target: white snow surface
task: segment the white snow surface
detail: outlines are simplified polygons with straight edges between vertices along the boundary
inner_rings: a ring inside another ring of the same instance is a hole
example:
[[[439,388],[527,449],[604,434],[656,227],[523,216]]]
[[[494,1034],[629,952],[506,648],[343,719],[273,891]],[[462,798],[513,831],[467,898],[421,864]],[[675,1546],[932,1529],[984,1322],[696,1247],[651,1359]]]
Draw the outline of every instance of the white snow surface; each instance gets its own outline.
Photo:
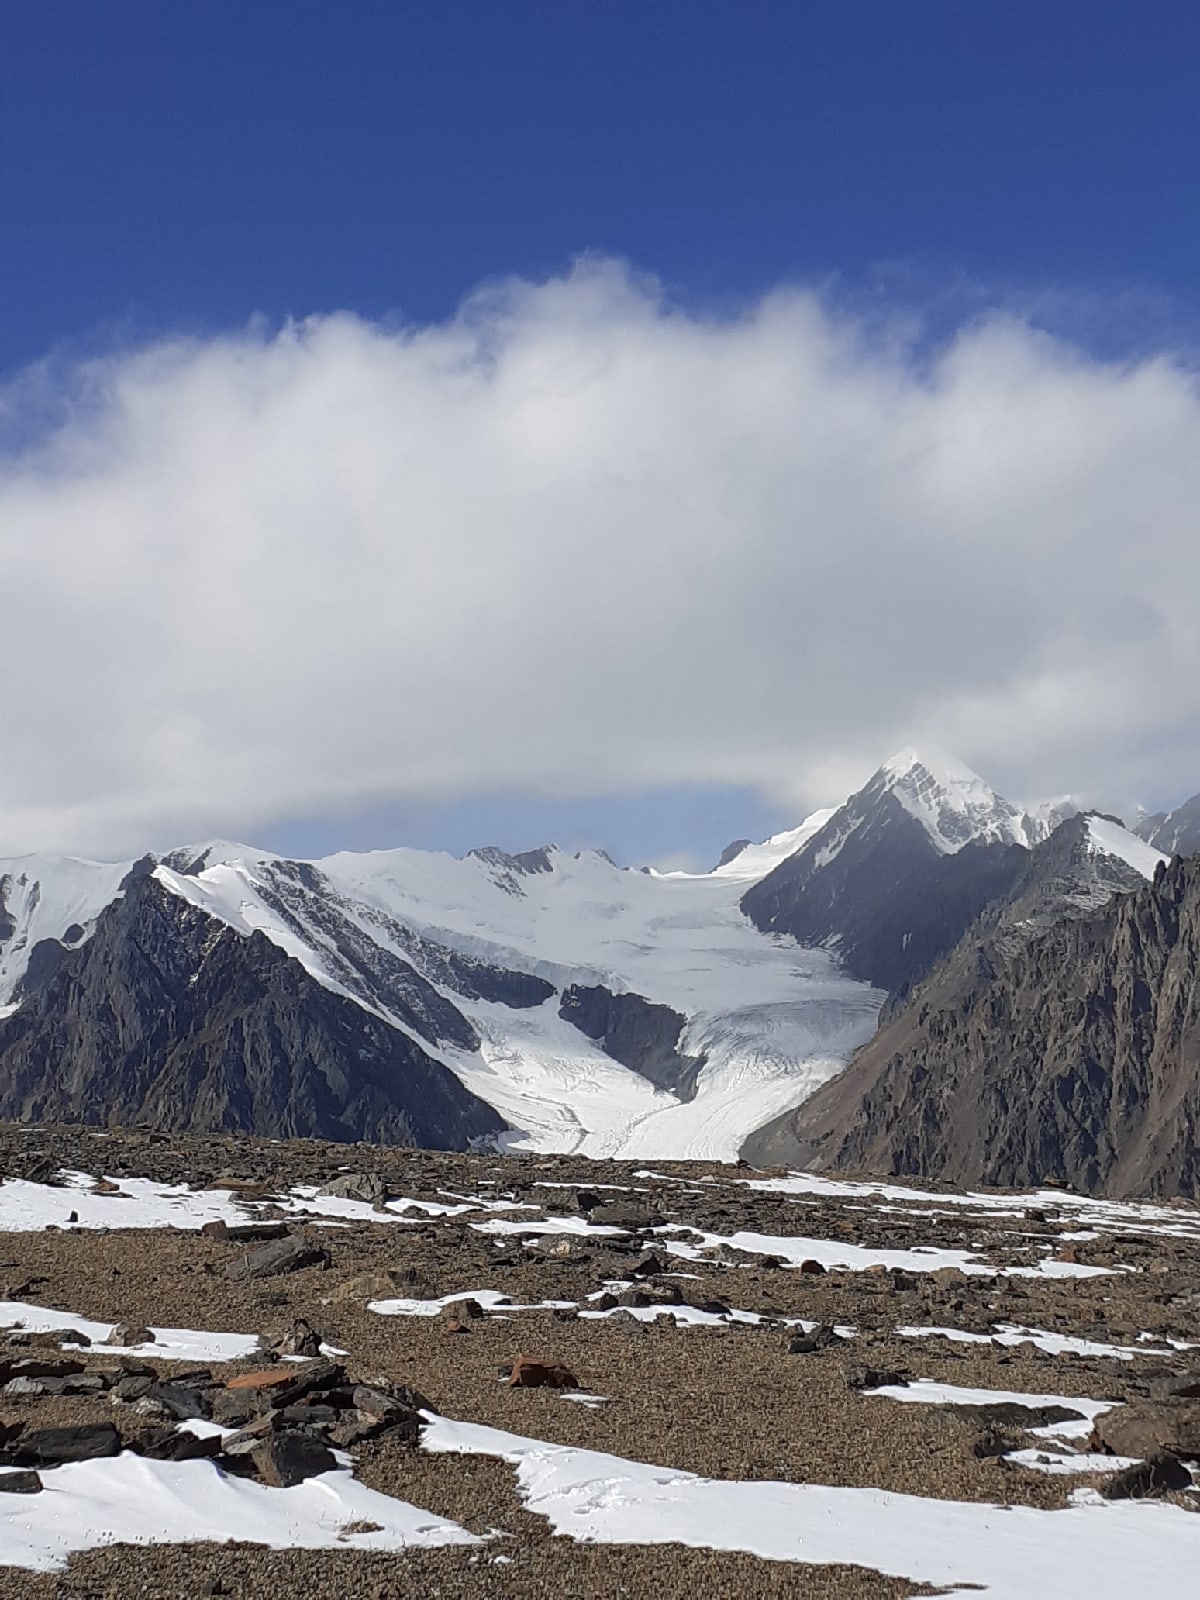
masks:
[[[759,933],[738,909],[746,877],[646,873],[619,868],[598,852],[573,855],[550,847],[545,870],[515,871],[501,860],[408,850],[338,854],[315,863],[339,909],[379,945],[406,960],[411,958],[398,929],[498,968],[537,975],[561,990],[570,984],[599,985],[667,1005],[687,1019],[679,1048],[706,1058],[694,1099],[683,1103],[615,1061],[558,1013],[559,995],[524,1011],[441,988],[481,1037],[477,1053],[419,1043],[513,1125],[510,1148],[570,1152],[603,1157],[734,1159],[747,1134],[816,1091],[874,1031],[881,994],[845,975],[832,954]],[[302,963],[317,981],[365,1005],[339,982],[320,936],[305,937],[269,903],[276,857],[235,846],[211,847],[206,868],[194,877],[158,867],[163,886],[245,934],[258,930]],[[401,1019],[378,1007],[385,1019],[409,1031]]]
[[[95,1193],[93,1177],[84,1173],[67,1174],[63,1185],[47,1185],[20,1179],[8,1179],[0,1184],[0,1232],[38,1232],[48,1226],[86,1229],[105,1228],[128,1229],[170,1227],[197,1231],[209,1221],[222,1220],[231,1225],[248,1221],[248,1214],[228,1192],[216,1190],[195,1191],[184,1185],[171,1185],[147,1179],[120,1178],[118,1194]]]
[[[42,938],[60,939],[75,925],[89,935],[96,917],[115,897],[133,862],[101,863],[67,857],[31,855],[0,860],[0,903],[16,925],[11,937],[0,943],[0,1008],[9,1005],[27,968],[31,950]]]
[[[826,1238],[786,1235],[767,1235],[743,1231],[724,1236],[676,1223],[655,1229],[668,1253],[692,1260],[703,1259],[707,1251],[724,1245],[749,1253],[776,1256],[794,1267],[809,1259],[828,1269],[863,1271],[876,1267],[919,1273],[954,1267],[967,1275],[990,1275],[1063,1278],[1108,1275],[1116,1269],[1060,1261],[1048,1257],[1031,1266],[992,1267],[982,1260],[979,1252],[928,1246],[898,1249],[868,1247]]]
[[[905,749],[885,763],[880,772],[892,794],[925,829],[935,847],[944,853],[955,853],[970,841],[1027,845],[1031,844],[1031,819],[1022,810],[996,793],[981,777],[960,762],[940,752]]]
[[[941,1208],[961,1206],[980,1213],[1012,1216],[1036,1210],[1049,1216],[1057,1214],[1104,1232],[1146,1233],[1200,1239],[1200,1212],[1192,1205],[1102,1199],[1059,1188],[1009,1192],[933,1191],[882,1181],[837,1179],[811,1173],[792,1173],[780,1178],[736,1180],[752,1190],[790,1195],[802,1202],[807,1196],[876,1202],[931,1203]],[[1091,1233],[1059,1234],[1060,1239],[1095,1236]],[[896,1207],[880,1203],[877,1209],[892,1210]]]
[[[593,1451],[576,1449],[427,1414],[422,1447],[432,1451],[490,1455],[513,1464],[527,1509],[546,1518],[556,1533],[584,1542],[619,1544],[668,1544],[751,1553],[767,1559],[822,1564],[849,1563],[945,1589],[950,1600],[1033,1600],[1127,1600],[1130,1593],[1154,1594],[1164,1600],[1183,1600],[1194,1593],[1196,1563],[1200,1560],[1200,1516],[1154,1501],[1108,1503],[1093,1493],[1077,1490],[1068,1509],[1053,1511],[929,1499],[873,1489],[757,1481],[724,1481]]]
[[[43,1491],[35,1496],[0,1494],[0,1564],[48,1571],[63,1568],[72,1552],[120,1542],[138,1544],[245,1541],[274,1548],[387,1550],[482,1542],[459,1525],[358,1483],[348,1470],[330,1471],[287,1489],[268,1488],[250,1480],[228,1476],[207,1461],[163,1462],[124,1452],[119,1457],[73,1463],[42,1472]],[[358,1522],[378,1524],[378,1532],[347,1533],[347,1527]]]
[[[1016,1347],[1025,1344],[1030,1344],[1050,1355],[1070,1355],[1131,1361],[1140,1357],[1160,1357],[1173,1355],[1175,1350],[1144,1343],[1136,1346],[1121,1346],[1049,1331],[1002,1323],[996,1324],[992,1333],[984,1334],[937,1326],[908,1326],[895,1328],[897,1337],[919,1338],[940,1337],[952,1342]]]
[[[1087,822],[1090,849],[1098,853],[1115,857],[1125,862],[1147,880],[1152,880],[1158,865],[1168,862],[1170,858],[1113,821],[1097,815],[1088,815]]]
[[[69,1329],[86,1335],[93,1345],[104,1345],[104,1355],[132,1355],[170,1361],[221,1362],[246,1359],[261,1348],[258,1335],[213,1332],[169,1327],[150,1328],[155,1340],[134,1346],[114,1346],[107,1343],[116,1325],[19,1301],[2,1300],[0,1304],[0,1328],[44,1332]]]
[[[835,814],[837,807],[815,810],[796,828],[779,833],[760,843],[747,845],[732,859],[723,866],[714,869],[712,876],[734,878],[746,882],[757,881],[803,847]]]
[[[971,1406],[1010,1404],[1034,1409],[1051,1406],[1061,1406],[1081,1413],[1086,1422],[1081,1432],[1088,1433],[1096,1417],[1116,1408],[1119,1402],[1058,1395],[963,1387],[928,1379],[919,1379],[907,1385],[886,1386],[863,1392],[872,1397],[882,1397],[906,1403]],[[1081,1425],[1076,1421],[1048,1425],[1034,1430],[1039,1434],[1069,1434],[1079,1431]]]

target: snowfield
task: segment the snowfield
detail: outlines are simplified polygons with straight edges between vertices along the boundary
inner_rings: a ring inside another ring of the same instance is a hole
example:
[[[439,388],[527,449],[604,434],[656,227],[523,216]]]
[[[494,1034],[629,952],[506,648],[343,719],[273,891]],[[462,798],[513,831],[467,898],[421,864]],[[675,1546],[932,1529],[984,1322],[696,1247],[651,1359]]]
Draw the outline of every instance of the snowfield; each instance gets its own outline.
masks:
[[[751,1131],[812,1095],[874,1031],[882,994],[842,973],[834,954],[759,933],[738,909],[749,880],[728,871],[695,876],[622,870],[598,852],[575,855],[549,848],[544,869],[518,873],[483,856],[458,858],[412,850],[336,855],[314,864],[338,910],[379,945],[404,959],[411,959],[402,931],[495,968],[538,976],[554,985],[556,993],[541,1005],[523,1010],[441,989],[476,1029],[481,1048],[471,1052],[419,1042],[511,1123],[509,1148],[643,1159],[733,1159]],[[694,1098],[684,1102],[617,1062],[559,1014],[560,991],[572,984],[634,994],[671,1008],[686,1020],[679,1049],[705,1058]],[[166,888],[242,932],[260,931],[302,963],[316,980],[362,1004],[339,980],[319,939],[304,939],[270,902],[275,858],[225,845],[211,851],[211,864],[194,877],[160,866],[156,873]],[[379,1006],[384,1019],[410,1033],[403,1020]]]
[[[855,1565],[943,1588],[948,1600],[1034,1600],[1126,1600],[1134,1592],[1178,1600],[1194,1592],[1196,1562],[1200,1559],[1200,1516],[1173,1506],[1148,1502],[1106,1502],[1092,1491],[1077,1491],[1069,1508],[1062,1511],[937,1500],[873,1489],[762,1481],[723,1481],[590,1450],[568,1447],[428,1414],[423,1444],[427,1451],[491,1455],[514,1465],[526,1507],[547,1519],[556,1534],[588,1542],[683,1545],[751,1553],[770,1560]]]

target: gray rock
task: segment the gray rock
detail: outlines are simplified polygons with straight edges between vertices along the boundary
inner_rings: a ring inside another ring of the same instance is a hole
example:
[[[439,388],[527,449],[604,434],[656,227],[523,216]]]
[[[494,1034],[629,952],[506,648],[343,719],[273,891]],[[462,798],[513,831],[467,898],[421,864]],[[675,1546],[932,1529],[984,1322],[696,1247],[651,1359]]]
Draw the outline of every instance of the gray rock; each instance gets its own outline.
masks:
[[[252,1453],[251,1458],[261,1480],[271,1487],[287,1488],[318,1474],[336,1469],[337,1461],[329,1447],[308,1433],[290,1431],[270,1435],[264,1439]]]
[[[47,1428],[23,1433],[11,1448],[10,1454],[14,1464],[20,1467],[45,1468],[78,1461],[116,1456],[120,1453],[122,1445],[121,1436],[111,1424],[103,1423],[66,1427]]]
[[[301,1234],[294,1234],[245,1249],[227,1265],[226,1276],[233,1281],[259,1280],[286,1274],[312,1266],[328,1266],[329,1254],[321,1248],[311,1244]]]
[[[387,1197],[387,1189],[381,1177],[376,1173],[346,1173],[326,1183],[319,1191],[322,1195],[353,1200],[374,1206],[382,1204]]]
[[[1100,1493],[1109,1500],[1156,1497],[1168,1492],[1189,1489],[1192,1482],[1190,1474],[1177,1458],[1169,1455],[1158,1455],[1116,1473],[1101,1486]]]
[[[114,1326],[112,1332],[104,1342],[106,1345],[126,1348],[139,1346],[155,1342],[155,1336],[152,1330],[140,1324],[122,1323]]]
[[[0,1471],[0,1492],[5,1493],[28,1494],[39,1493],[43,1488],[42,1480],[36,1471],[24,1470],[22,1471]]]
[[[1187,1400],[1123,1405],[1096,1418],[1092,1438],[1101,1448],[1115,1455],[1151,1458],[1166,1454],[1187,1459],[1200,1459],[1200,1403]]]

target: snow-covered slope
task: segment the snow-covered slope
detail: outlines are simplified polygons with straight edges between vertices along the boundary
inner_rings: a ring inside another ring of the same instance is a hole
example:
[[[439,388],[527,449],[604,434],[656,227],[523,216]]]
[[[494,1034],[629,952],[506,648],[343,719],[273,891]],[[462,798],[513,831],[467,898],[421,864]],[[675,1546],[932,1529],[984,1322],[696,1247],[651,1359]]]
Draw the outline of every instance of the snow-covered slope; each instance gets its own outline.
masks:
[[[1152,880],[1158,866],[1169,861],[1170,857],[1147,843],[1110,818],[1091,813],[1086,819],[1090,846],[1096,853],[1113,857],[1124,862],[1147,880]]]
[[[0,860],[0,1012],[11,1007],[35,946],[44,938],[76,945],[88,936],[100,911],[115,898],[133,863],[101,863],[65,857],[32,855]]]
[[[553,848],[516,858],[485,850],[463,858],[408,849],[362,854],[342,853],[302,867],[250,849],[222,846],[191,853],[201,870],[185,874],[160,865],[156,876],[172,892],[242,932],[260,931],[303,964],[318,981],[359,1001],[402,1029],[410,1024],[388,1004],[386,987],[364,995],[357,972],[348,972],[340,956],[358,936],[416,968],[442,989],[479,1035],[477,1051],[442,1045],[434,1051],[466,1085],[514,1124],[516,1147],[644,1157],[732,1157],[749,1130],[800,1100],[835,1072],[873,1031],[881,995],[841,973],[833,956],[759,934],[737,909],[745,877],[664,875],[620,869],[598,852],[571,855]],[[575,985],[640,996],[677,1013],[684,1023],[678,1049],[703,1060],[693,1098],[681,1100],[613,1059],[560,1014],[562,992]],[[447,950],[495,974],[530,974],[551,987],[541,1004],[519,1006],[464,990],[443,964]]]
[[[733,856],[714,869],[713,876],[739,879],[744,882],[755,881],[801,849],[833,816],[837,808],[826,808],[812,812],[799,827],[779,833],[758,844],[747,844]]]

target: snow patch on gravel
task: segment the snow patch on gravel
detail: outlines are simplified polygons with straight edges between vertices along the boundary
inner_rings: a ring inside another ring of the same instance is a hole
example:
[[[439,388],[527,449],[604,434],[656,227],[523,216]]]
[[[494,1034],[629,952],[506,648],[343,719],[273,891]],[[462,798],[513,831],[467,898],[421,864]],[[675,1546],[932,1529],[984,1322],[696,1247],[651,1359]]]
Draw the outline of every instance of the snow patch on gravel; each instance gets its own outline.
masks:
[[[161,1360],[203,1362],[222,1362],[246,1359],[260,1349],[258,1335],[212,1332],[166,1327],[151,1328],[155,1341],[134,1346],[114,1346],[107,1343],[116,1325],[19,1301],[0,1301],[0,1328],[25,1330],[36,1333],[69,1329],[86,1335],[93,1346],[102,1346],[104,1355],[130,1355]],[[68,1343],[63,1348],[79,1348]]]
[[[345,1470],[329,1471],[288,1489],[267,1488],[250,1480],[226,1476],[208,1461],[161,1462],[126,1453],[114,1458],[74,1463],[43,1472],[41,1494],[0,1497],[0,1564],[43,1570],[62,1569],[72,1552],[118,1543],[149,1544],[245,1541],[274,1548],[386,1550],[481,1542],[460,1525],[366,1487]],[[347,1528],[360,1523],[378,1524],[378,1532],[349,1533]]]
[[[1056,1600],[1127,1600],[1131,1593],[1153,1594],[1160,1600],[1184,1600],[1194,1592],[1196,1566],[1200,1559],[1200,1517],[1170,1505],[1150,1502],[1106,1502],[1089,1490],[1076,1491],[1066,1510],[960,1503],[878,1490],[762,1481],[717,1481],[683,1471],[547,1442],[426,1414],[423,1448],[431,1451],[489,1455],[513,1464],[527,1509],[547,1518],[556,1533],[584,1542],[651,1545],[677,1542],[695,1548],[747,1552],[767,1559],[822,1564],[849,1563],[916,1582],[945,1586],[948,1600],[1003,1600],[1053,1595]]]

